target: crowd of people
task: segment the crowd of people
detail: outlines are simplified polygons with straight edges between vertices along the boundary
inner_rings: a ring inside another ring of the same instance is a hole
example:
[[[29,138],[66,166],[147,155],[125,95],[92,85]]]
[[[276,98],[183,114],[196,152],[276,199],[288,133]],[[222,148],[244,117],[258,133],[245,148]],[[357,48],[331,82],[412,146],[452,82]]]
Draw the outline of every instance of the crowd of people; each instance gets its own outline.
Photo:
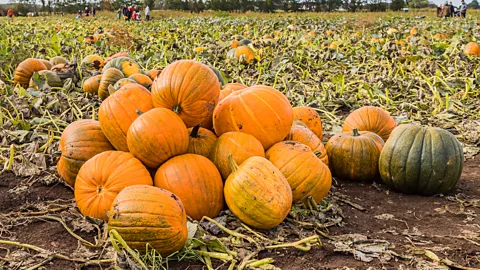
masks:
[[[86,9],[82,12],[80,9],[77,14],[77,19],[84,17],[87,17],[91,15],[91,16],[95,17],[96,15],[96,11],[95,7],[93,7],[90,9],[87,7],[84,8]]]
[[[123,8],[117,10],[117,19],[121,19],[122,14],[125,21],[130,21],[130,20],[134,21],[138,21],[142,20],[141,13],[139,8],[138,5],[133,6],[135,7],[129,6],[128,7],[126,3]],[[149,21],[150,19],[150,9],[148,5],[145,8],[145,20]]]
[[[460,17],[464,18],[466,17],[467,5],[464,0],[461,1],[461,6],[459,7],[455,7],[452,2],[449,3],[448,1],[443,4],[438,5],[437,10],[437,16],[440,17],[444,18],[451,17]]]

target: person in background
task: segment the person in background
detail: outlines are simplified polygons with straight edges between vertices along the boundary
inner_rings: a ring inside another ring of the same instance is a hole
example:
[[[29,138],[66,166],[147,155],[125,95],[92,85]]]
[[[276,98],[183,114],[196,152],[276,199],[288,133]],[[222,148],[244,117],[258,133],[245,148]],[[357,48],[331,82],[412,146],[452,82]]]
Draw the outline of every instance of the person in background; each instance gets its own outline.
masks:
[[[125,4],[122,10],[122,13],[124,16],[125,21],[127,21],[129,16],[128,17],[129,10],[127,6],[127,4]]]
[[[461,3],[460,13],[460,17],[465,18],[466,16],[467,6],[464,0],[462,0]]]
[[[441,17],[442,15],[442,11],[443,5],[441,4],[440,3],[437,7],[437,17]]]
[[[448,2],[446,2],[443,7],[442,14],[442,15],[444,18],[451,17],[452,13],[451,15],[451,10],[450,6]]]
[[[80,10],[79,9],[76,17],[76,19],[80,19],[82,16],[82,11]]]
[[[128,20],[131,20],[134,14],[134,10],[130,5],[128,8]]]
[[[454,16],[455,12],[455,6],[454,6],[452,1],[450,1],[450,9],[452,17]]]
[[[95,7],[92,7],[92,11],[90,12],[92,12],[92,16],[95,17],[96,15],[96,11]]]
[[[117,19],[120,19],[122,14],[122,9],[119,8],[117,11]]]
[[[7,12],[7,17],[12,18],[14,17],[14,13],[13,9],[9,9]]]
[[[85,7],[84,13],[86,14],[84,15],[88,17],[90,12],[88,8],[89,7]]]
[[[150,9],[148,5],[147,5],[145,9],[145,18],[148,22],[150,18]]]

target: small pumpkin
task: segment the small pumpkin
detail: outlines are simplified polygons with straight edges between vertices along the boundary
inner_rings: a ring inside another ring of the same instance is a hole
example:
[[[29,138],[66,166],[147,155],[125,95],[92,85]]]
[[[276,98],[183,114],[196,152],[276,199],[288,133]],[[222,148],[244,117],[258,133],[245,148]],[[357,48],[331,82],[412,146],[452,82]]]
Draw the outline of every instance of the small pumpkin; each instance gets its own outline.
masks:
[[[162,69],[151,69],[153,70],[149,70],[146,74],[148,76],[149,76],[152,81],[153,84],[153,82],[158,75],[162,72]]]
[[[396,128],[385,144],[381,153],[379,163],[380,174],[383,182],[392,189],[405,193],[412,194],[418,194],[427,196],[438,194],[446,193],[453,189],[460,178],[463,168],[464,159],[462,145],[450,132],[439,128],[425,127],[409,124],[402,124]]]
[[[162,72],[154,81],[152,87],[152,98],[154,106],[158,108],[166,108],[172,110],[179,115],[187,127],[193,127],[205,121],[214,109],[218,101],[220,90],[220,83],[211,68],[199,62],[191,60],[180,60],[167,66]]]
[[[292,191],[286,179],[277,167],[265,158],[256,156],[250,157],[238,166],[230,155],[228,159],[231,166],[232,171],[225,183],[224,192],[225,200],[231,212],[241,221],[254,228],[268,230],[273,228],[280,224],[288,214],[291,208],[292,202]]]
[[[122,71],[126,78],[134,74],[141,73],[141,69],[139,65],[132,59],[128,57],[119,57],[113,59],[107,63],[105,64],[104,69],[108,69],[112,67]]]
[[[152,84],[153,82],[151,78],[146,75],[138,73],[136,74],[132,74],[134,75],[129,76],[129,79],[133,79],[134,80],[139,84],[143,86],[148,89]]]
[[[480,45],[474,42],[471,42],[466,45],[465,46],[463,51],[465,55],[479,56],[480,54]]]
[[[215,144],[217,137],[212,131],[202,128],[199,125],[194,127],[187,130],[190,135],[189,138],[189,143],[187,153],[197,154],[203,156],[208,157]]]
[[[329,164],[327,152],[322,142],[308,127],[301,125],[296,124],[292,126],[290,133],[286,136],[285,140],[287,140],[299,142],[307,146],[316,154],[319,159],[327,165]]]
[[[170,158],[177,155],[185,154],[188,150],[189,136],[185,125],[179,116],[170,110],[163,108],[155,108],[140,115],[131,125],[127,133],[127,142],[128,148],[132,154],[143,162],[149,168],[155,169]]]
[[[90,77],[83,81],[82,88],[85,93],[96,94],[98,94],[98,90],[100,85],[100,80],[101,82],[102,75],[98,75]]]
[[[194,154],[186,154],[171,158],[160,166],[155,175],[154,181],[154,185],[167,190],[178,196],[184,205],[187,215],[196,220],[200,220],[205,216],[215,218],[223,208],[224,203],[223,190],[223,183],[220,174],[215,166],[210,160],[203,156]]]
[[[306,201],[310,195],[317,203],[321,202],[328,193],[330,189],[332,181],[332,177],[328,166],[318,159],[308,146],[294,141],[285,141],[273,145],[266,153],[266,158],[280,170],[287,180],[292,190],[293,201]]]
[[[110,88],[114,89],[113,87],[117,81],[123,78],[124,78],[124,74],[119,70],[115,68],[111,68],[104,70],[104,71],[101,78],[100,85],[98,89],[98,94],[101,99],[106,99],[110,94],[109,87],[111,84]]]
[[[210,153],[209,158],[216,166],[219,170],[223,179],[227,179],[231,172],[231,166],[228,161],[228,156],[232,155],[233,160],[238,164],[242,164],[247,159],[253,156],[265,157],[265,152],[261,143],[254,137],[246,133],[238,132],[227,132],[219,137],[216,141]]]
[[[103,133],[98,122],[94,120],[86,119],[73,122],[64,129],[60,139],[59,148],[61,155],[57,164],[57,170],[62,179],[73,188],[78,172],[83,164],[94,156],[105,151],[115,150]]]
[[[395,128],[396,124],[395,120],[391,117],[389,113],[382,109],[378,107],[370,106],[365,106],[354,111],[346,118],[342,127],[342,132],[351,132],[355,127],[360,131],[369,131],[373,132],[377,134],[385,141],[389,138],[390,134]]]
[[[130,248],[144,252],[148,244],[164,257],[169,255],[182,249],[187,241],[188,234],[186,213],[183,205],[179,198],[174,194],[166,190],[157,187],[146,185],[136,185],[127,187],[120,192],[113,202],[109,211],[108,230],[116,230],[119,234],[126,242]]]
[[[53,66],[60,64],[69,64],[69,61],[65,58],[61,56],[56,56],[52,58],[51,57],[50,62],[52,65]]]
[[[107,151],[97,155],[85,162],[78,173],[75,183],[74,194],[77,205],[82,215],[89,216],[100,219],[108,220],[107,213],[114,199],[123,188],[134,185],[152,185],[153,181],[149,172],[142,163],[131,154],[126,152],[118,151]]]
[[[239,61],[241,63],[246,64],[252,64],[255,58],[255,52],[248,46],[240,46],[235,49],[235,56]]]
[[[298,107],[294,107],[293,109],[294,119],[298,120],[306,124],[307,128],[308,127],[321,141],[323,137],[323,130],[320,116],[319,115],[314,109],[307,106],[300,106]]]
[[[37,72],[42,70],[46,70],[48,68],[38,59],[32,58],[28,58],[19,64],[15,70],[14,75],[14,82],[19,84],[24,87],[28,86],[31,78],[32,77],[34,72]]]
[[[352,133],[341,133],[330,138],[326,145],[330,167],[332,175],[344,180],[363,181],[368,181],[377,180],[379,177],[378,163],[380,154],[384,143],[381,137],[374,133],[373,132],[365,131],[358,132],[358,129],[353,129]]]
[[[44,59],[39,59],[45,66],[49,71],[53,66],[54,66],[51,62]]]
[[[150,92],[145,88],[138,84],[128,84],[120,89],[103,101],[99,109],[98,115],[100,126],[103,132],[108,139],[117,150],[128,152],[127,135],[128,130],[133,121],[139,117],[137,111],[143,112],[143,113],[153,109]]]
[[[102,70],[104,66],[104,62],[103,58],[97,55],[87,55],[81,62],[81,68],[83,68],[87,70],[95,70],[100,71]]]
[[[267,86],[258,85],[234,92],[221,101],[215,109],[213,119],[214,128],[217,135],[221,135],[227,132],[236,131],[247,133],[252,135],[260,141],[266,150],[274,144],[283,140],[288,134],[292,126],[293,120],[293,111],[289,101],[282,93],[275,89]]]
[[[119,80],[118,80],[113,87],[115,90],[119,90],[122,87],[128,84],[138,84],[135,80],[128,78],[123,78]]]

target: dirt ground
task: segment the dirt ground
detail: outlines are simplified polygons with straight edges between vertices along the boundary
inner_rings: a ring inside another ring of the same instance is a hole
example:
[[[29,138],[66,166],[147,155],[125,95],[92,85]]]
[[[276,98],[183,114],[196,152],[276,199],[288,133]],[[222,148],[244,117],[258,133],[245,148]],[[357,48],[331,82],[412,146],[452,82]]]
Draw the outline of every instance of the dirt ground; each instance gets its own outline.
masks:
[[[394,256],[388,260],[376,258],[367,263],[355,258],[351,253],[334,251],[336,247],[326,238],[322,238],[323,246],[304,252],[294,249],[277,250],[271,253],[265,252],[259,256],[274,258],[276,266],[282,269],[372,269],[435,269],[422,267],[432,260],[423,255],[409,256],[413,248],[431,250],[441,259],[447,259],[459,265],[466,267],[480,268],[480,182],[480,157],[466,162],[461,179],[455,191],[447,196],[425,197],[399,194],[388,190],[379,184],[363,184],[347,182],[334,183],[333,191],[347,201],[355,203],[356,208],[347,203],[341,204],[346,225],[342,227],[330,227],[329,236],[348,234],[361,234],[373,239],[388,241],[390,250],[394,251],[400,256]],[[34,205],[47,202],[56,202],[59,206],[73,203],[73,191],[62,184],[47,185],[39,183],[27,178],[18,178],[8,172],[0,175],[0,214],[4,216],[19,211],[28,211]],[[0,219],[0,239],[32,244],[48,250],[68,255],[78,251],[79,243],[63,227],[59,222],[33,218],[23,224],[4,224]],[[46,266],[46,269],[107,269],[110,265],[83,267],[77,264],[62,260],[55,260]],[[170,262],[170,269],[207,269],[200,262]],[[11,246],[0,245],[0,269],[2,269],[2,262],[9,252],[17,250]],[[93,241],[96,232],[74,231],[88,241]],[[23,266],[33,262],[25,260]],[[33,255],[36,252],[25,250]],[[227,265],[220,269],[228,269]]]

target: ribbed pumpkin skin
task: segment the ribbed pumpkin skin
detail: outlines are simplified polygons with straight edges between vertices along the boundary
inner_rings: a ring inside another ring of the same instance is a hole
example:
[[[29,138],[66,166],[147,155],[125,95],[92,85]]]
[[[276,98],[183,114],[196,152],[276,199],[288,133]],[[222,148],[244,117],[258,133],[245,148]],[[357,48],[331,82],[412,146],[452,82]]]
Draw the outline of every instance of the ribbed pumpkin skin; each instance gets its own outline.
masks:
[[[220,91],[220,84],[214,72],[207,66],[199,62],[191,60],[180,60],[167,66],[154,81],[152,87],[152,98],[154,106],[158,108],[166,108],[175,111],[189,128],[204,122],[212,112],[217,104]]]
[[[76,203],[81,213],[85,216],[89,216],[108,221],[107,212],[118,193],[126,187],[134,185],[152,185],[153,181],[148,171],[144,165],[130,153],[119,151],[107,151],[90,158],[81,168],[76,179],[74,191]]]
[[[82,165],[88,160],[96,155],[105,151],[115,150],[103,133],[98,122],[94,120],[85,119],[76,121],[66,127],[62,134],[59,145],[59,150],[62,154],[57,164],[57,170],[60,175],[70,186],[74,187],[76,177]]]
[[[151,95],[149,91],[139,84],[130,84],[121,88],[102,102],[98,115],[101,128],[106,137],[117,150],[127,152],[129,151],[127,143],[127,133],[130,126],[138,116],[137,110],[141,112],[146,112],[154,108],[151,99]]]
[[[298,120],[306,124],[309,129],[321,140],[322,140],[323,136],[323,130],[320,116],[319,115],[314,109],[307,106],[300,106],[298,107],[294,107],[293,109],[294,119]]]
[[[330,138],[326,145],[326,149],[328,154],[329,165],[332,175],[344,180],[361,181],[371,181],[379,179],[379,174],[378,163],[380,154],[384,143],[382,139],[374,133],[366,131],[356,133],[356,129],[351,133],[341,133]]]
[[[252,63],[255,57],[255,54],[253,50],[248,46],[240,46],[235,49],[235,57],[240,60],[241,63],[248,64]]]
[[[289,141],[285,141],[276,144],[269,149],[266,153],[266,158],[280,170],[287,180],[292,190],[293,197],[293,201],[305,201],[310,195],[318,204],[327,195],[330,189],[332,181],[332,177],[328,166],[318,159],[308,146],[297,142]]]
[[[124,73],[122,74],[124,74],[126,78],[134,74],[141,73],[141,69],[139,65],[132,59],[128,57],[119,57],[113,59],[106,64],[105,63],[104,69],[114,68],[118,69]]]
[[[442,193],[446,193],[452,189],[460,178],[463,168],[464,157],[462,144],[449,132],[438,128],[424,127],[408,124],[404,124],[397,127],[388,140],[385,145],[380,156],[379,167],[382,180],[388,186],[400,192],[412,194],[418,194],[428,196]]]
[[[230,94],[236,91],[247,88],[248,87],[244,85],[239,83],[229,83],[225,85],[220,92],[219,101],[219,102],[225,98]]]
[[[395,129],[396,125],[395,121],[389,114],[389,113],[378,107],[370,106],[366,106],[361,108],[354,111],[346,118],[342,127],[342,132],[351,132],[355,127],[360,131],[369,131],[373,132],[377,134],[385,141],[389,138],[391,132]]]
[[[28,58],[19,64],[15,70],[14,75],[14,83],[18,83],[22,86],[27,87],[34,72],[36,72],[47,69],[45,65],[38,59],[30,58]]]
[[[223,183],[220,174],[215,166],[210,160],[203,156],[192,154],[186,154],[171,158],[160,166],[156,173],[154,180],[154,185],[167,190],[178,196],[182,202],[188,216],[195,220],[201,220],[203,216],[215,218],[223,208],[224,203],[223,190]]]
[[[110,94],[108,88],[109,84],[110,85],[114,86],[117,81],[123,78],[124,78],[124,74],[119,70],[115,68],[109,68],[105,70],[104,70],[103,74],[101,78],[100,85],[98,90],[98,94],[101,99],[106,99]]]
[[[115,199],[109,212],[108,231],[115,229],[127,243],[130,248],[145,252],[147,243],[164,257],[182,249],[186,242],[188,235],[187,222],[185,210],[182,203],[179,198],[170,192],[157,187],[145,185],[138,185],[125,188]]]
[[[47,69],[48,70],[52,69],[53,65],[54,66],[51,62],[44,59],[37,59],[39,60],[44,64]]]
[[[188,150],[189,136],[187,129],[180,117],[170,110],[162,108],[155,108],[138,117],[131,125],[127,133],[127,142],[128,148],[132,154],[143,162],[149,168],[155,169],[170,158],[177,155],[185,154]]]
[[[151,78],[146,75],[138,73],[136,74],[132,74],[134,75],[129,76],[129,78],[134,80],[139,84],[140,84],[146,88],[150,88],[153,82]]]
[[[319,159],[327,165],[329,164],[327,152],[324,145],[318,137],[308,128],[304,126],[296,124],[291,127],[290,133],[286,136],[285,140],[290,141],[294,141],[299,142],[307,146],[316,154]]]
[[[217,135],[221,135],[227,132],[236,131],[247,133],[252,135],[260,141],[266,150],[274,144],[283,140],[287,135],[292,127],[293,119],[293,111],[289,101],[282,93],[270,87],[258,85],[241,90],[232,93],[219,103],[214,112],[213,122],[215,131]]]
[[[89,78],[84,81],[82,87],[84,92],[86,93],[97,94],[99,88],[102,75],[97,75]]]
[[[291,208],[292,202],[292,192],[288,182],[280,171],[269,161],[262,157],[253,156],[249,158],[240,165],[228,178],[225,183],[224,192],[225,199],[228,206],[232,213],[240,220],[253,228],[266,230],[274,228],[282,222],[288,214]]]
[[[189,138],[189,144],[188,148],[187,153],[196,154],[204,156],[208,158],[212,150],[217,139],[217,137],[212,131],[196,126],[187,130],[190,135]]]
[[[228,155],[232,155],[234,161],[238,164],[242,164],[247,159],[253,156],[265,157],[265,152],[261,143],[253,136],[242,132],[228,132],[219,137],[215,143],[210,153],[209,159],[215,164],[225,181],[231,173],[231,167],[228,161]]]

